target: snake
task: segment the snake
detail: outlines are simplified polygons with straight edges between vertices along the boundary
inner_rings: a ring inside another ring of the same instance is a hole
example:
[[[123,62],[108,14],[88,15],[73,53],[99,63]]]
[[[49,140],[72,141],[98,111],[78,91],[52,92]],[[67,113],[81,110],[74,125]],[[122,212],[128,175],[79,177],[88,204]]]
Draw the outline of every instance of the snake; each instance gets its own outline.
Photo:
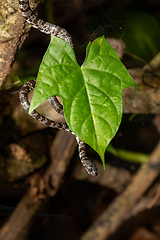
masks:
[[[28,96],[29,92],[35,89],[36,81],[37,80],[32,80],[25,83],[20,90],[19,95],[20,102],[22,106],[27,112],[31,116],[35,119],[41,122],[41,123],[50,127],[64,130],[73,134],[77,142],[78,146],[79,157],[82,164],[85,169],[89,175],[94,177],[98,175],[98,171],[96,166],[95,165],[92,161],[92,160],[87,157],[85,143],[73,132],[71,130],[67,124],[67,123],[56,122],[45,117],[39,113],[35,110],[33,110],[30,114],[29,112],[30,104],[28,100]],[[70,45],[73,49],[73,44],[71,36],[65,29],[59,26],[50,23],[44,20],[39,18],[31,8],[29,2],[29,0],[19,0],[19,7],[21,11],[22,15],[25,19],[32,27],[36,28],[43,33],[53,35],[64,40],[65,41],[70,44]],[[58,100],[56,96],[53,96],[48,99],[54,110],[61,115],[64,116],[63,107],[63,106]]]

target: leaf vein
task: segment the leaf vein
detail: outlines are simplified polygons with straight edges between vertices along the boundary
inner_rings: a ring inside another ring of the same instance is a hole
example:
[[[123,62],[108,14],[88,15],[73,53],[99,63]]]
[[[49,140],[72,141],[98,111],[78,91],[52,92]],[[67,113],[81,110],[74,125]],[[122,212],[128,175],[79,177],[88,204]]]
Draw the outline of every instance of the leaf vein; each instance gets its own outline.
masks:
[[[106,96],[108,96],[106,97],[110,100],[114,107],[116,111],[118,117],[118,111],[115,104],[108,94],[101,89],[94,85],[90,83],[87,83],[87,84],[92,86],[93,87],[94,87],[100,91]]]

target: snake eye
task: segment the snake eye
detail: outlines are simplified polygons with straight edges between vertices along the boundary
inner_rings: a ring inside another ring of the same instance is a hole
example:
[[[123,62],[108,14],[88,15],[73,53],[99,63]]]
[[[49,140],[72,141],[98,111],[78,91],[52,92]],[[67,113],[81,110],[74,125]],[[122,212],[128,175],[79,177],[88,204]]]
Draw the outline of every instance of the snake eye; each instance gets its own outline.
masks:
[[[94,163],[90,161],[89,163],[88,161],[88,165],[89,165],[87,169],[86,169],[89,175],[93,176],[97,176],[98,175],[98,171]]]

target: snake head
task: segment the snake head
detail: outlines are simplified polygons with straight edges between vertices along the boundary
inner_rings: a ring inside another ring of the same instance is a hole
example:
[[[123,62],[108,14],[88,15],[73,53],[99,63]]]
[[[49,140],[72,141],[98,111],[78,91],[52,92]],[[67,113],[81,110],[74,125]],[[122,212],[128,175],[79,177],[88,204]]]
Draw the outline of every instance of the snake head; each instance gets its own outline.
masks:
[[[98,171],[96,166],[95,165],[91,160],[87,159],[85,159],[85,161],[84,159],[82,163],[84,167],[89,175],[94,177],[98,175]]]

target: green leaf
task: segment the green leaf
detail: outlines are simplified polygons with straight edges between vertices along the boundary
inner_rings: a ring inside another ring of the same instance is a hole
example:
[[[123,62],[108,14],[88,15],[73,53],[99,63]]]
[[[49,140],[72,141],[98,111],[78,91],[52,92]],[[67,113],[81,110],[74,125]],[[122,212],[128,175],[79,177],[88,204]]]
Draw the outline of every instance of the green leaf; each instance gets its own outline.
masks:
[[[122,90],[127,87],[136,86],[125,67],[121,62],[117,54],[107,42],[104,37],[100,37],[93,42],[88,44],[86,54],[86,58],[81,68],[78,64],[73,50],[68,43],[58,38],[52,36],[50,44],[46,52],[41,64],[38,75],[37,82],[31,104],[30,112],[51,96],[56,95],[60,96],[63,101],[64,112],[67,123],[72,131],[83,141],[92,147],[100,156],[104,164],[104,153],[109,143],[117,131],[121,121],[122,115]]]

